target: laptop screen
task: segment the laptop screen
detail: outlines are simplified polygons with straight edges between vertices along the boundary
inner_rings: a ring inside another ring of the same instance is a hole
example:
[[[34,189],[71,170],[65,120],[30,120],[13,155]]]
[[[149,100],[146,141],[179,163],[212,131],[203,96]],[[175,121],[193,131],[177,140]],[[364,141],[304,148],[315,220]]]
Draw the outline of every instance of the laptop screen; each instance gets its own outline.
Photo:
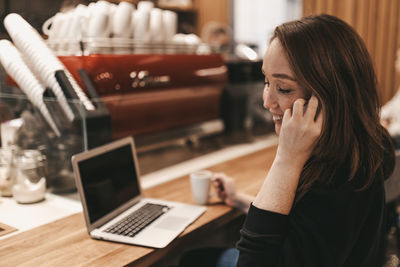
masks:
[[[132,152],[132,148],[130,144],[126,145],[112,149],[111,151],[105,152],[87,159],[79,162],[78,166],[81,178],[82,185],[86,201],[90,224],[119,207],[140,194],[139,184]]]

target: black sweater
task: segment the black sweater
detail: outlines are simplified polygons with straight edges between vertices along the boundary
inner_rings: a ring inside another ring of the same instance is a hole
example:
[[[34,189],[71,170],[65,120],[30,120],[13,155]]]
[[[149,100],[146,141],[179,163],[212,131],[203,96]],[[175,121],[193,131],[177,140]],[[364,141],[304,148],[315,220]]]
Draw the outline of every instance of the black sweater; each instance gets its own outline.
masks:
[[[258,209],[252,205],[250,209],[241,233],[241,238],[237,245],[240,252],[238,266],[282,266],[311,267],[316,266],[321,267],[338,266],[355,267],[359,266],[374,267],[381,266],[384,239],[385,235],[385,201],[383,179],[378,179],[365,191],[356,191],[348,182],[334,188],[311,190],[293,207],[289,215],[285,215]]]

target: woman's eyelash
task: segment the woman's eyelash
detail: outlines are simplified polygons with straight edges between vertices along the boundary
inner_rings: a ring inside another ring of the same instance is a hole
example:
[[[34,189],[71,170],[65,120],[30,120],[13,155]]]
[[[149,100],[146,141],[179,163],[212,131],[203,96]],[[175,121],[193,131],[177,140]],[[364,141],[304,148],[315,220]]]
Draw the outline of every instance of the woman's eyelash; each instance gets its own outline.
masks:
[[[293,89],[282,89],[281,87],[277,86],[276,85],[276,90],[280,92],[280,93],[287,94],[293,91],[291,90]],[[264,81],[265,86],[269,87],[270,86],[270,82],[266,81]]]
[[[277,87],[278,91],[285,94],[289,93],[293,90],[289,89],[283,89],[279,87]]]

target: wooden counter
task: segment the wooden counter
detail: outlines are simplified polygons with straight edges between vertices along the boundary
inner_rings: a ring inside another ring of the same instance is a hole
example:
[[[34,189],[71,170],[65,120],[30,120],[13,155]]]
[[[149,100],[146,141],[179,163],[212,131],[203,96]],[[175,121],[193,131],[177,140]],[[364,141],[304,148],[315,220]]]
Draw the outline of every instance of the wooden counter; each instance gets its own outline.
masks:
[[[125,265],[148,266],[172,252],[183,248],[189,244],[204,237],[210,231],[220,228],[243,214],[237,210],[232,209],[222,204],[216,198],[211,200],[207,210],[202,216],[191,225],[175,240],[168,247],[161,249],[154,249],[91,239],[86,230],[83,214],[79,213],[33,229],[0,241],[0,266],[6,266],[88,266],[121,266]],[[237,188],[245,192],[255,195],[264,179],[275,155],[276,147],[274,146],[236,159],[219,164],[209,169],[215,172],[224,172],[235,179]],[[188,203],[193,203],[190,188],[189,180],[186,176],[144,191],[144,196]]]

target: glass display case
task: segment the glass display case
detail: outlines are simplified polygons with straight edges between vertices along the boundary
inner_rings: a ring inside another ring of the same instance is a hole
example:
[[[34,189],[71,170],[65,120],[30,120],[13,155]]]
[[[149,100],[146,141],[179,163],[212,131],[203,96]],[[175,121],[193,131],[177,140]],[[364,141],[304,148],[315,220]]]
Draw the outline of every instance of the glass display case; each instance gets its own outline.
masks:
[[[21,155],[29,154],[40,155],[40,157],[35,157],[40,167],[36,169],[44,173],[46,180],[47,187],[51,192],[60,193],[75,191],[75,185],[71,162],[72,155],[76,154],[98,145],[111,141],[111,135],[107,135],[106,122],[103,128],[95,126],[99,119],[107,121],[108,114],[91,114],[85,110],[79,101],[71,99],[67,100],[75,115],[74,119],[71,121],[64,115],[58,101],[53,97],[47,96],[43,98],[46,107],[55,125],[51,126],[48,122],[49,120],[43,112],[32,104],[24,94],[16,92],[4,93],[0,93],[1,135],[1,144],[3,149],[7,148],[12,151],[12,157],[9,168],[21,168]],[[102,106],[98,103],[94,100],[95,105]],[[31,175],[33,178],[31,182],[35,182],[35,177]]]

